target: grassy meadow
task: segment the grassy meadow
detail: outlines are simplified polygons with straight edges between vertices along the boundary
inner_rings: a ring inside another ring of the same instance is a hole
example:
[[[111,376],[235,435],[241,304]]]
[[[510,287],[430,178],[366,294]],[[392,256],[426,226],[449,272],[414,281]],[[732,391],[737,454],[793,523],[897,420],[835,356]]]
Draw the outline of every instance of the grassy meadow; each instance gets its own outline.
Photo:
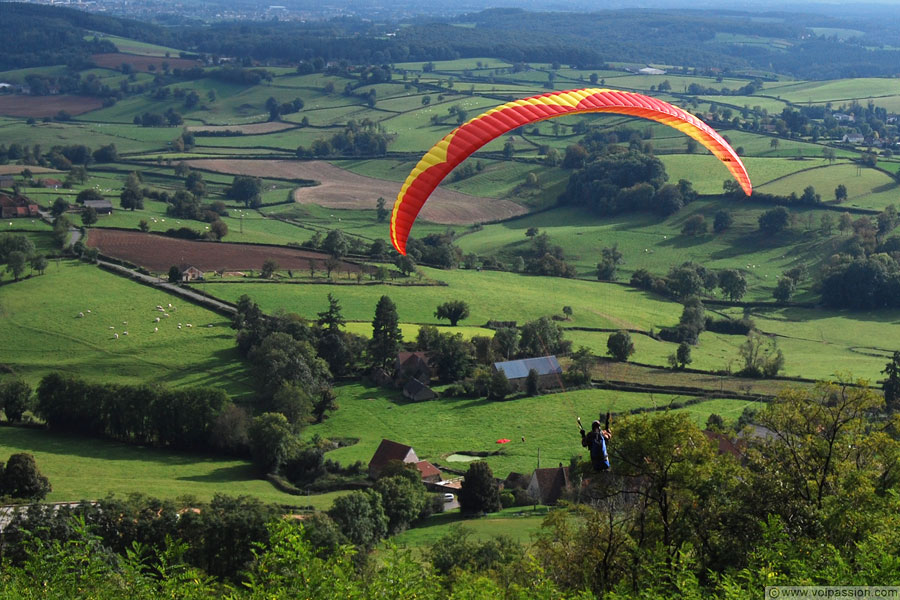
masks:
[[[462,452],[498,452],[485,458],[497,477],[504,477],[510,472],[530,473],[538,464],[538,452],[543,467],[567,464],[572,455],[584,455],[575,419],[589,420],[608,410],[619,415],[635,408],[663,407],[686,398],[674,395],[626,393],[603,390],[580,390],[494,402],[483,399],[447,398],[410,404],[398,392],[357,384],[336,386],[339,410],[323,423],[308,427],[303,434],[306,439],[317,434],[323,437],[342,436],[351,432],[360,442],[331,451],[327,456],[344,464],[360,461],[367,463],[383,438],[411,445],[419,458],[442,466],[465,470],[466,463],[447,461],[448,456]],[[728,420],[735,420],[747,405],[746,401],[712,399],[685,409],[699,425],[703,425],[710,413],[717,412]],[[497,444],[496,439],[512,439],[508,444]]]
[[[344,492],[334,492],[320,495],[296,496],[280,492],[268,482],[259,478],[253,466],[245,460],[126,445],[112,441],[86,438],[72,434],[53,433],[37,429],[2,427],[0,431],[0,460],[5,461],[12,453],[25,452],[34,455],[42,473],[48,477],[53,488],[46,500],[54,502],[92,500],[111,494],[122,496],[133,493],[168,499],[191,496],[200,501],[209,501],[217,493],[254,496],[265,502],[296,506],[312,505],[319,509],[328,509],[333,499]]]
[[[222,388],[232,396],[241,397],[251,392],[251,383],[245,365],[239,360],[229,320],[165,293],[106,272],[95,266],[73,261],[52,261],[45,274],[0,286],[0,338],[20,342],[0,345],[0,363],[35,386],[41,377],[53,371],[76,375],[92,381],[126,384],[155,383],[173,387],[209,385]],[[161,313],[154,307],[174,304],[169,317],[154,321]],[[176,328],[179,323],[191,323],[192,327]]]

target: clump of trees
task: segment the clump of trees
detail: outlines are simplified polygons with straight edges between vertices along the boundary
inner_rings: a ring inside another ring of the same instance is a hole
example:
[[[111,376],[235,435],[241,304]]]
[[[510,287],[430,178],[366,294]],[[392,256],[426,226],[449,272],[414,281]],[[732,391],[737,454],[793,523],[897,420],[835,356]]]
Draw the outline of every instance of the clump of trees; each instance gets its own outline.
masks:
[[[43,500],[52,489],[48,478],[40,473],[33,455],[26,453],[17,453],[10,456],[5,465],[0,461],[0,498],[5,498],[13,500],[21,500],[38,501]]]
[[[42,275],[48,266],[48,260],[43,254],[37,253],[33,243],[26,235],[3,233],[0,236],[0,265],[6,264],[5,271],[13,276],[15,281],[19,280],[30,265],[31,271],[37,271]],[[56,220],[60,223],[59,231],[54,225],[54,242],[63,244],[68,234],[68,220],[63,217]]]

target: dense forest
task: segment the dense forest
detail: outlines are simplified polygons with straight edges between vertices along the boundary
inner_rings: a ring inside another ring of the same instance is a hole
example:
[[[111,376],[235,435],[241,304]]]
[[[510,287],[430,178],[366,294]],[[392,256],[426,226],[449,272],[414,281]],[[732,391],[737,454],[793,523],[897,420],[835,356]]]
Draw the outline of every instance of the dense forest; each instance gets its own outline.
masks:
[[[494,56],[513,62],[557,62],[591,69],[609,62],[657,63],[716,69],[737,74],[749,71],[780,72],[807,79],[895,75],[900,51],[884,44],[895,33],[890,26],[873,19],[837,19],[805,15],[771,14],[762,19],[727,11],[601,11],[581,14],[528,12],[520,9],[492,9],[447,20],[421,19],[403,25],[352,18],[304,22],[226,22],[200,26],[195,24],[167,28],[139,22],[38,5],[9,3],[4,10],[8,48],[18,49],[0,56],[0,69],[67,63],[92,53],[110,51],[109,44],[84,38],[92,32],[114,34],[211,55],[239,57],[264,62],[294,62],[319,58],[373,64]],[[863,35],[846,39],[813,33],[810,27],[855,28]],[[788,53],[765,40],[777,40],[791,49]],[[739,42],[748,36],[757,40],[753,44]]]

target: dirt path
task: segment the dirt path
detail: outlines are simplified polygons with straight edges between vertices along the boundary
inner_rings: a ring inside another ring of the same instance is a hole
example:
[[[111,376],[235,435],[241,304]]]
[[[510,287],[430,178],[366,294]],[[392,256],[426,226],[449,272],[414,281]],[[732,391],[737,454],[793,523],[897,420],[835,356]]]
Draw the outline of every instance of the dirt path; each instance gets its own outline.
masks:
[[[356,174],[323,161],[257,160],[233,159],[199,159],[186,161],[190,166],[224,173],[291,179],[308,179],[320,182],[319,186],[296,189],[294,199],[299,203],[309,203],[337,209],[374,209],[377,197],[385,197],[390,207],[401,188],[401,184]],[[447,224],[470,224],[507,218],[527,213],[525,208],[509,200],[476,197],[445,189],[438,188],[421,212],[422,219],[436,223]]]

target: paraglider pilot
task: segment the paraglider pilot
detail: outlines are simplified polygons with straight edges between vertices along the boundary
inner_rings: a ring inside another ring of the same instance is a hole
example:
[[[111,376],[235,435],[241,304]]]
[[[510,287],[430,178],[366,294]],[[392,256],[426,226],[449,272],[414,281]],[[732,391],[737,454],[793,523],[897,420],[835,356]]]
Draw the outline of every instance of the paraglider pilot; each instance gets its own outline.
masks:
[[[595,471],[601,471],[608,470],[610,467],[607,444],[611,437],[610,424],[611,415],[607,411],[605,428],[600,421],[596,420],[592,422],[591,432],[586,433],[581,424],[580,418],[577,419],[582,439],[581,443],[583,447],[589,448],[592,464]]]

